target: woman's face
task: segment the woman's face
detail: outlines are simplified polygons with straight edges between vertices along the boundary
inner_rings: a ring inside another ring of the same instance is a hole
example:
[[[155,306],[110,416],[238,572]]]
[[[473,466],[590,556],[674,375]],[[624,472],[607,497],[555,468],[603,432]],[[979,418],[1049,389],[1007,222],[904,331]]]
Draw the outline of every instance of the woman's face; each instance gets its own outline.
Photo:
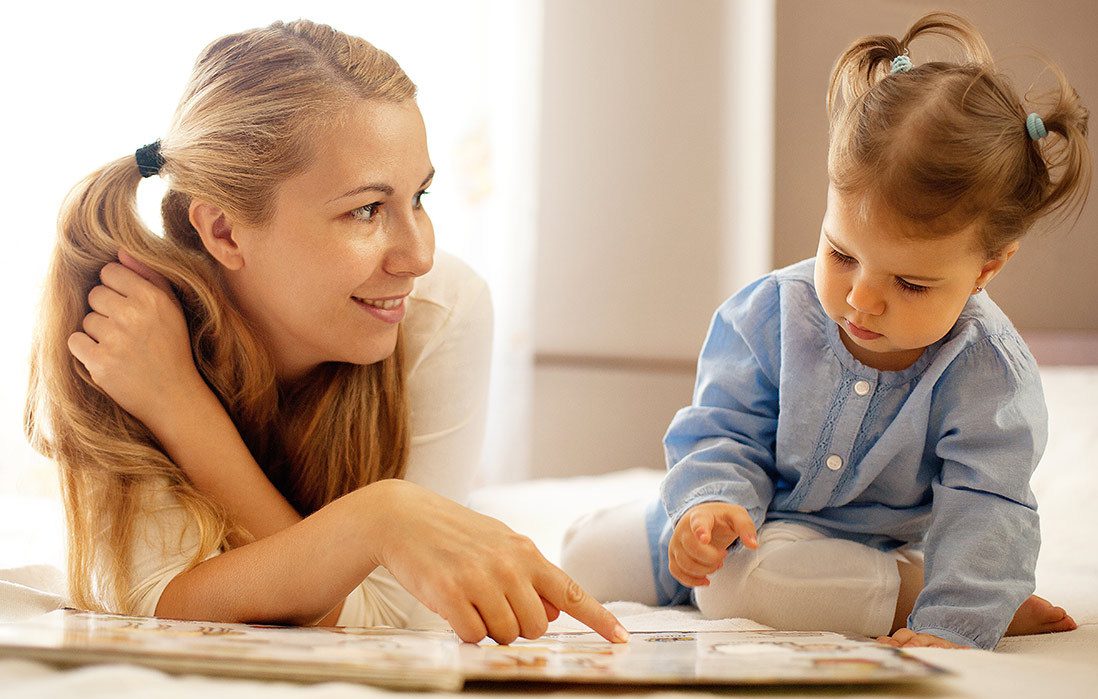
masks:
[[[236,302],[272,349],[279,377],[289,381],[300,377],[320,363],[331,361],[365,364],[381,361],[392,354],[415,278],[431,270],[434,251],[433,225],[420,200],[435,174],[427,150],[424,125],[418,108],[412,99],[397,104],[361,100],[348,109],[346,117],[320,137],[314,167],[284,182],[278,190],[274,220],[261,228],[233,226],[232,236],[238,248],[239,267],[226,272]]]

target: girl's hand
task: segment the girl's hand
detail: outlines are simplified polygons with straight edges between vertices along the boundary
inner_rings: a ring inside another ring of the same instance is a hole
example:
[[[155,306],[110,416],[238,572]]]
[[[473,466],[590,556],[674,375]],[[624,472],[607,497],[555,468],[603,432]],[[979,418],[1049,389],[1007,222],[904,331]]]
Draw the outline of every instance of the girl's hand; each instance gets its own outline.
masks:
[[[907,628],[901,628],[890,636],[883,636],[876,638],[878,642],[895,647],[903,648],[922,647],[935,647],[940,648],[963,649],[967,647],[930,634],[917,633]]]
[[[612,642],[626,642],[628,634],[615,617],[556,566],[547,561],[528,538],[521,536],[499,521],[473,511],[417,485],[402,480],[388,480],[367,487],[385,487],[381,500],[385,505],[384,517],[375,518],[386,528],[377,534],[379,564],[389,570],[405,589],[448,622],[463,641],[475,643],[487,636],[506,645],[520,636],[531,639],[541,636],[562,610]]]
[[[68,339],[68,349],[87,369],[93,381],[124,409],[156,432],[151,422],[169,412],[185,408],[196,390],[208,389],[198,373],[192,357],[189,334],[182,308],[166,279],[120,249],[119,261],[106,264],[99,275],[102,283],[89,291],[88,302],[92,310],[83,320],[82,332],[74,332]]]
[[[748,548],[757,548],[757,536],[754,524],[750,516],[742,506],[719,502],[708,502],[691,507],[677,524],[669,545],[669,570],[678,581],[689,587],[704,586],[710,584],[707,576],[720,568],[727,554],[727,549],[739,537]]]

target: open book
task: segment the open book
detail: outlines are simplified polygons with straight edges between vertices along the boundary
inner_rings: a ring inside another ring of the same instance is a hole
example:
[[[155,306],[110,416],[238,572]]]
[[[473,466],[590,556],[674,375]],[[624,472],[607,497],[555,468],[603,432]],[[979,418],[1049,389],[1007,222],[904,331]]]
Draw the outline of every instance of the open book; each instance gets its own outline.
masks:
[[[721,685],[885,683],[932,677],[943,671],[898,651],[867,640],[824,632],[722,631],[632,633],[629,644],[611,644],[590,632],[556,633],[504,647],[487,641],[477,645],[462,643],[451,633],[375,628],[309,628],[183,621],[89,613],[66,609],[17,623],[0,624],[0,657],[18,657],[67,666],[111,662],[135,663],[171,672],[296,681],[351,681],[393,688],[458,690],[467,682],[524,681],[640,685]]]

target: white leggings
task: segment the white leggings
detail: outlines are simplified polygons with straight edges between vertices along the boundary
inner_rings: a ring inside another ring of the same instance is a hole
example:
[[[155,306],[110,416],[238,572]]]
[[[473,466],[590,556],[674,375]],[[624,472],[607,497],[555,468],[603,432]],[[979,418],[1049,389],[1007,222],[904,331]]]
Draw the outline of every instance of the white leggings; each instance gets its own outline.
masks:
[[[808,526],[790,522],[766,522],[759,530],[757,550],[735,545],[721,568],[709,577],[711,585],[694,588],[695,604],[706,618],[746,618],[782,630],[823,630],[872,636],[888,635],[894,619],[900,582],[897,562],[903,560],[922,565],[921,553],[906,547],[889,553],[851,541],[832,538]],[[645,523],[646,500],[591,513],[574,523],[565,536],[562,553],[562,568],[599,601],[629,600],[650,605],[658,604]]]

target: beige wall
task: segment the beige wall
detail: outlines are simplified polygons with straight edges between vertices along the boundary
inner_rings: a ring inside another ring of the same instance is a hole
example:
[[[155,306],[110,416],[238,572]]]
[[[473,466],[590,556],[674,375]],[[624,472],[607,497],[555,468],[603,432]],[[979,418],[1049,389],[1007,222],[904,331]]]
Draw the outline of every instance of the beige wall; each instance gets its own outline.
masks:
[[[903,34],[914,19],[930,9],[950,9],[969,18],[984,34],[994,55],[1022,89],[1033,81],[1042,65],[1028,55],[1036,49],[1058,62],[1093,113],[1098,114],[1098,3],[1093,0],[1053,0],[1037,3],[1020,0],[927,2],[923,0],[868,2],[860,0],[778,0],[776,11],[776,92],[774,262],[778,267],[814,254],[826,195],[827,126],[823,100],[832,63],[850,41],[866,33]],[[1098,182],[1092,188],[1087,208],[1072,230],[1035,231],[1003,274],[994,281],[989,291],[1021,330],[1098,330]],[[1098,118],[1092,117],[1090,148],[1098,153]],[[913,62],[924,60],[917,42],[912,51]]]

